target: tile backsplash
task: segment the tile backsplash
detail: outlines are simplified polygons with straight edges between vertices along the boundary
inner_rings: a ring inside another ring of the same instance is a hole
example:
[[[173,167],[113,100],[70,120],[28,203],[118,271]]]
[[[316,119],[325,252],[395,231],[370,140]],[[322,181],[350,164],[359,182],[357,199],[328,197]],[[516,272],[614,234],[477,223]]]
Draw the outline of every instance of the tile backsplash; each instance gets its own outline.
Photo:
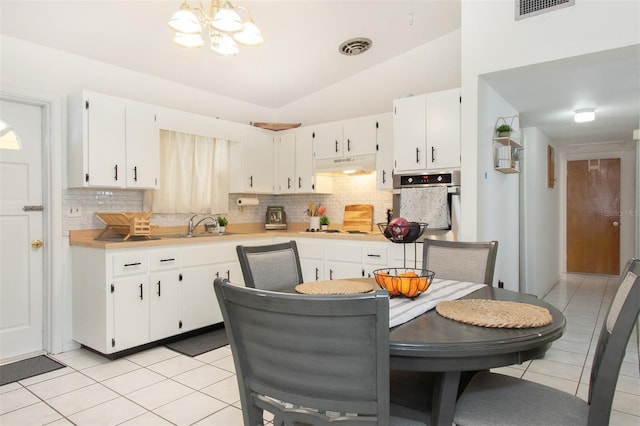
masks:
[[[392,191],[377,191],[375,173],[369,175],[333,177],[333,194],[254,195],[250,194],[229,194],[229,210],[226,215],[230,223],[264,223],[266,207],[271,205],[284,206],[288,222],[305,222],[307,218],[305,213],[308,203],[312,202],[324,205],[328,216],[332,224],[340,224],[343,220],[344,206],[348,204],[372,204],[374,208],[374,223],[386,221],[386,210],[392,207]],[[64,232],[80,229],[101,229],[106,225],[93,213],[100,212],[143,211],[144,191],[139,190],[99,189],[71,188],[63,191],[65,213],[76,208],[80,208],[80,215],[76,217],[63,216]],[[175,226],[186,225],[191,214],[154,214],[151,218],[151,224],[161,226]],[[235,203],[239,197],[255,197],[260,201],[258,206],[246,206],[241,209]]]

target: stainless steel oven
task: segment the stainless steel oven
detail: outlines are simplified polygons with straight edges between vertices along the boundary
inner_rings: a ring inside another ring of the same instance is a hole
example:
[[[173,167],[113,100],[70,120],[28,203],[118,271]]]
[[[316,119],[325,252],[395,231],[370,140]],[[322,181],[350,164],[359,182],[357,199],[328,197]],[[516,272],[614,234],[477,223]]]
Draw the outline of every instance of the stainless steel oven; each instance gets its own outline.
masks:
[[[417,173],[397,174],[393,175],[393,217],[403,217],[410,221],[429,223],[424,235],[435,234],[438,238],[455,239],[459,232],[460,214],[460,170],[432,173]]]

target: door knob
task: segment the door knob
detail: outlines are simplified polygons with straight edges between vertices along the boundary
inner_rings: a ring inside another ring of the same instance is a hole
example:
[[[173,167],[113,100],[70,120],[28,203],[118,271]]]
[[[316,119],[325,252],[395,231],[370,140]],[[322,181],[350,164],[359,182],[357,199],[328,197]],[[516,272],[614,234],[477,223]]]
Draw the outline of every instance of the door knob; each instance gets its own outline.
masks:
[[[43,244],[41,240],[39,240],[35,239],[37,240],[32,240],[31,245],[34,248],[38,248],[42,247]]]
[[[621,224],[617,221],[613,221],[612,224],[614,227],[617,227]]]

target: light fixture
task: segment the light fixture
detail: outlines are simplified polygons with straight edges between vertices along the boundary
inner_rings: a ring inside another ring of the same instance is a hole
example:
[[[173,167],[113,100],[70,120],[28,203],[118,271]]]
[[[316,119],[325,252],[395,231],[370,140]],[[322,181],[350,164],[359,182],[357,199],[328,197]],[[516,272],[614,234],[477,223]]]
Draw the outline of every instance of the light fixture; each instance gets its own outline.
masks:
[[[595,109],[591,108],[588,108],[584,109],[580,109],[575,111],[574,119],[576,123],[580,123],[593,121],[595,118]]]
[[[229,0],[211,0],[208,11],[206,10],[202,0],[199,0],[199,7],[192,7],[184,0],[178,11],[173,15],[168,23],[169,27],[176,32],[173,41],[183,47],[200,47],[204,45],[202,34],[203,30],[208,31],[210,40],[210,47],[212,51],[224,56],[233,56],[239,53],[238,43],[249,46],[259,45],[264,42],[261,32],[254,22],[249,11],[244,7],[235,7]],[[239,11],[243,11],[246,15],[245,21],[240,16]]]

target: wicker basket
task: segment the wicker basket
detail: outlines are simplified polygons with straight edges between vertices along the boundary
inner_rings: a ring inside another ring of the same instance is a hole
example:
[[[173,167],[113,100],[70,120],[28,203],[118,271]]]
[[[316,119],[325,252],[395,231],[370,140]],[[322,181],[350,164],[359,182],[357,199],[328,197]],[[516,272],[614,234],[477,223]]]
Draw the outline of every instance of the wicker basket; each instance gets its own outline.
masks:
[[[121,212],[117,213],[107,212],[96,212],[95,214],[108,226],[99,234],[98,238],[102,236],[109,230],[113,230],[125,240],[133,236],[141,236],[150,237],[151,231],[150,218],[153,212]]]

